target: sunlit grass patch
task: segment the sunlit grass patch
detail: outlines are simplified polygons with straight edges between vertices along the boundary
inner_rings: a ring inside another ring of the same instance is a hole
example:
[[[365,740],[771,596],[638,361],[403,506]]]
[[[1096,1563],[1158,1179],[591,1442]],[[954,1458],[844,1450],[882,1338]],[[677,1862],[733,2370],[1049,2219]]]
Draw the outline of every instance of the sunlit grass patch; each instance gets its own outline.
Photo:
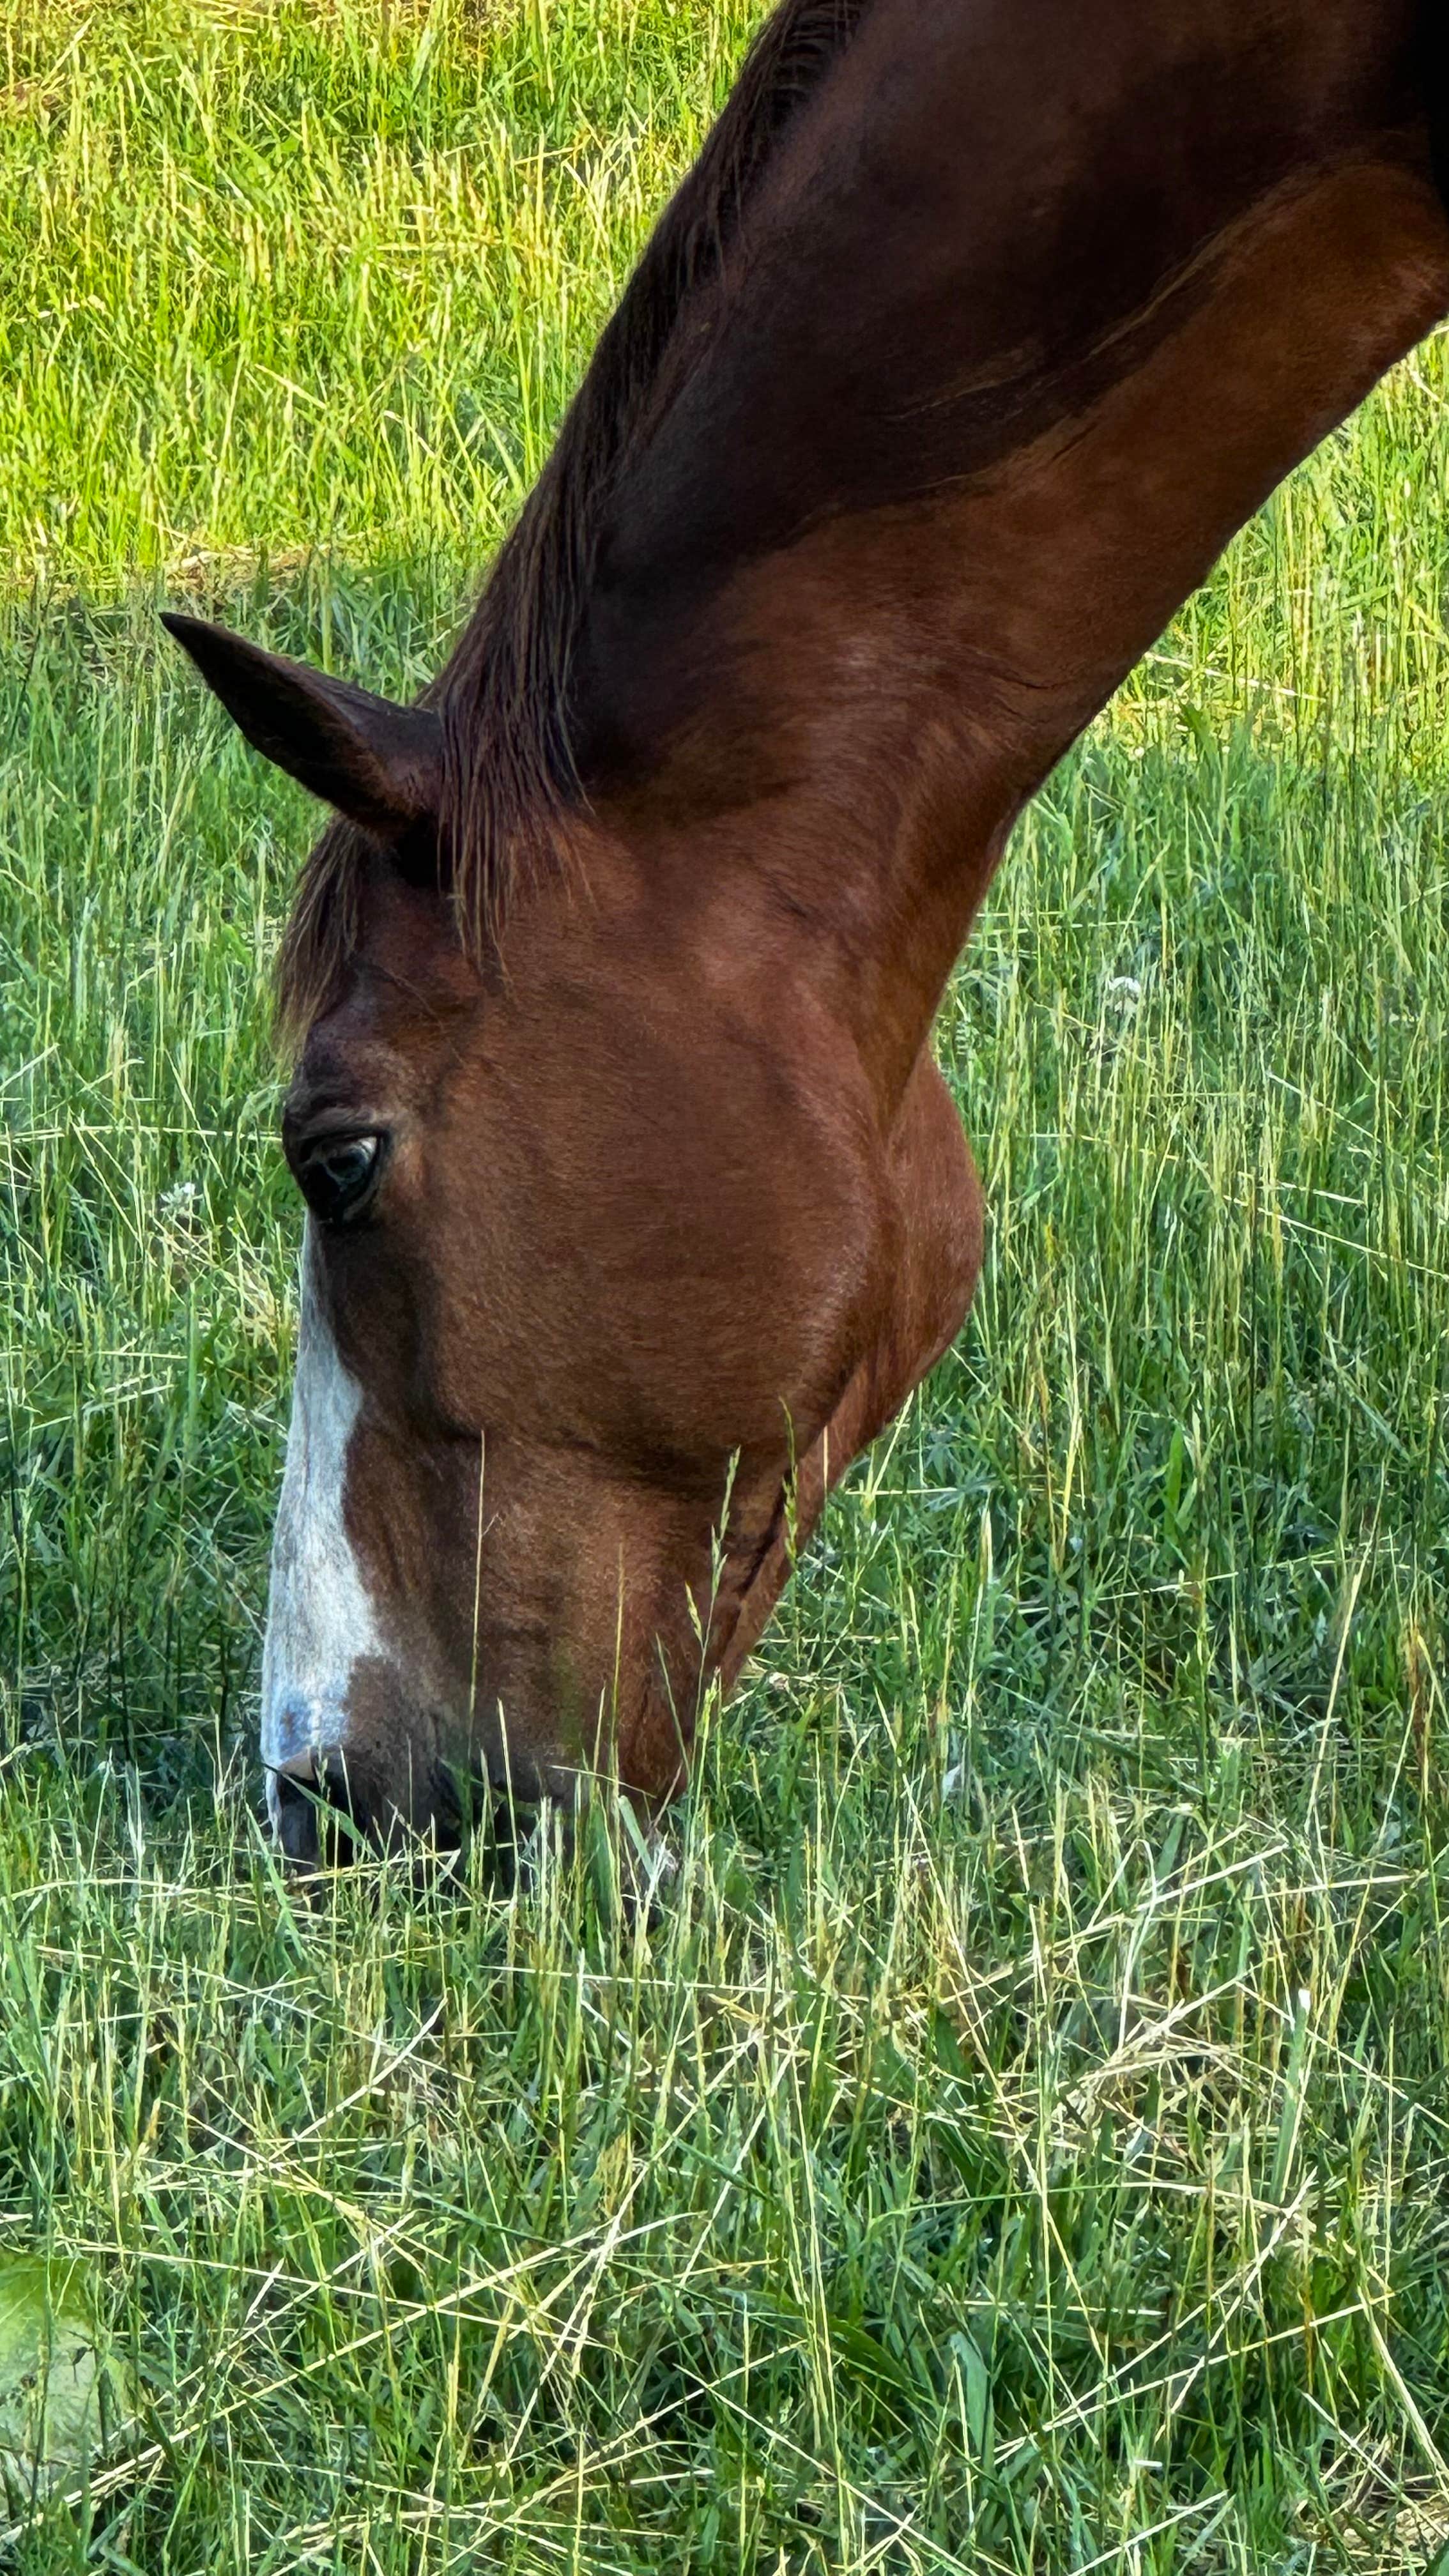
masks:
[[[362,0],[284,0],[247,10],[197,7],[192,0],[127,0],[87,13],[22,4],[0,43],[0,345],[9,423],[0,454],[0,559],[18,579],[113,583],[138,568],[201,575],[214,555],[345,549],[486,557],[543,460],[549,429],[656,209],[696,145],[752,18],[750,9],[575,0],[565,9],[382,8]]]

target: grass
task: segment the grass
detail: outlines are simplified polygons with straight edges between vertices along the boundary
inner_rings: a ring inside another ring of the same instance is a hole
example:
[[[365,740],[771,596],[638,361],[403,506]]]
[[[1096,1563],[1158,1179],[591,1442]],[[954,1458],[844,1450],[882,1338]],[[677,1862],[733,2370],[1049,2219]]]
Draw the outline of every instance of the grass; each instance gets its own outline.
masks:
[[[307,811],[224,734],[155,636],[156,599],[189,586],[262,634],[394,682],[428,666],[528,476],[620,274],[736,59],[751,13],[731,0],[561,0],[519,9],[12,0],[0,45],[0,524],[0,1247],[7,1302],[0,1872],[0,2253],[80,2263],[139,2394],[136,2422],[80,2500],[9,2499],[7,2561],[24,2570],[712,2571],[1423,2570],[1449,2538],[1449,1714],[1445,1702],[1449,1240],[1445,349],[1428,347],[1278,496],[1028,818],[943,1014],[940,1048],[980,1148],[995,1218],[988,1276],[962,1347],[840,1498],[740,1700],[709,1729],[672,1902],[651,1926],[622,1916],[603,1848],[548,1865],[530,1890],[413,1888],[380,1865],[310,1908],[281,1880],[256,1817],[256,1649],[291,1342],[297,1214],[278,1159],[264,981]]]

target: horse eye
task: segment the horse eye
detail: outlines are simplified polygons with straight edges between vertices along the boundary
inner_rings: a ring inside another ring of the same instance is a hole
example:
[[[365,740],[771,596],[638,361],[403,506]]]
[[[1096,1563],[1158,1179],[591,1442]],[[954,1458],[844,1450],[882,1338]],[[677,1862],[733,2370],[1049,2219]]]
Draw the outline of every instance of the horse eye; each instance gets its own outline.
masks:
[[[384,1140],[379,1133],[319,1139],[298,1157],[297,1180],[310,1209],[324,1223],[337,1226],[357,1219],[372,1199],[382,1169]]]

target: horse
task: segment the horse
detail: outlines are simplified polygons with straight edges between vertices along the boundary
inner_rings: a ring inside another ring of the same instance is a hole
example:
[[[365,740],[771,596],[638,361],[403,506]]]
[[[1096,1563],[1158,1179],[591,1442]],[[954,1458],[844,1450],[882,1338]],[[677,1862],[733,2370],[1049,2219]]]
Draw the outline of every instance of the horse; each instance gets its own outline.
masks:
[[[1020,810],[1268,492],[1449,308],[1449,32],[1431,0],[825,0],[786,0],[761,30],[718,125],[656,228],[447,667],[409,706],[180,614],[165,621],[252,745],[332,809],[303,873],[279,961],[279,1015],[294,1061],[282,1141],[307,1210],[294,1401],[275,1536],[262,1679],[261,1753],[282,1850],[307,1865],[344,1837],[454,1839],[470,1795],[573,1801],[607,1778],[652,1822],[687,1781],[702,1692],[735,1683],[838,1476],[888,1423],[961,1329],[983,1260],[983,1197],[930,1045],[933,1014]]]

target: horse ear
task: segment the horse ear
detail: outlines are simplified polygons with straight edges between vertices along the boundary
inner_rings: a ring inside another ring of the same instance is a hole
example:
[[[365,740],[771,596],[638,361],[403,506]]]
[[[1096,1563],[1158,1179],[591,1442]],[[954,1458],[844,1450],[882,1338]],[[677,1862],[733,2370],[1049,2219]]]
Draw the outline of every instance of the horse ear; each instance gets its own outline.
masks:
[[[438,812],[441,791],[442,723],[435,708],[403,706],[261,648],[220,627],[179,614],[163,613],[162,623],[191,657],[206,682],[255,749],[340,813],[384,839],[394,839]]]

